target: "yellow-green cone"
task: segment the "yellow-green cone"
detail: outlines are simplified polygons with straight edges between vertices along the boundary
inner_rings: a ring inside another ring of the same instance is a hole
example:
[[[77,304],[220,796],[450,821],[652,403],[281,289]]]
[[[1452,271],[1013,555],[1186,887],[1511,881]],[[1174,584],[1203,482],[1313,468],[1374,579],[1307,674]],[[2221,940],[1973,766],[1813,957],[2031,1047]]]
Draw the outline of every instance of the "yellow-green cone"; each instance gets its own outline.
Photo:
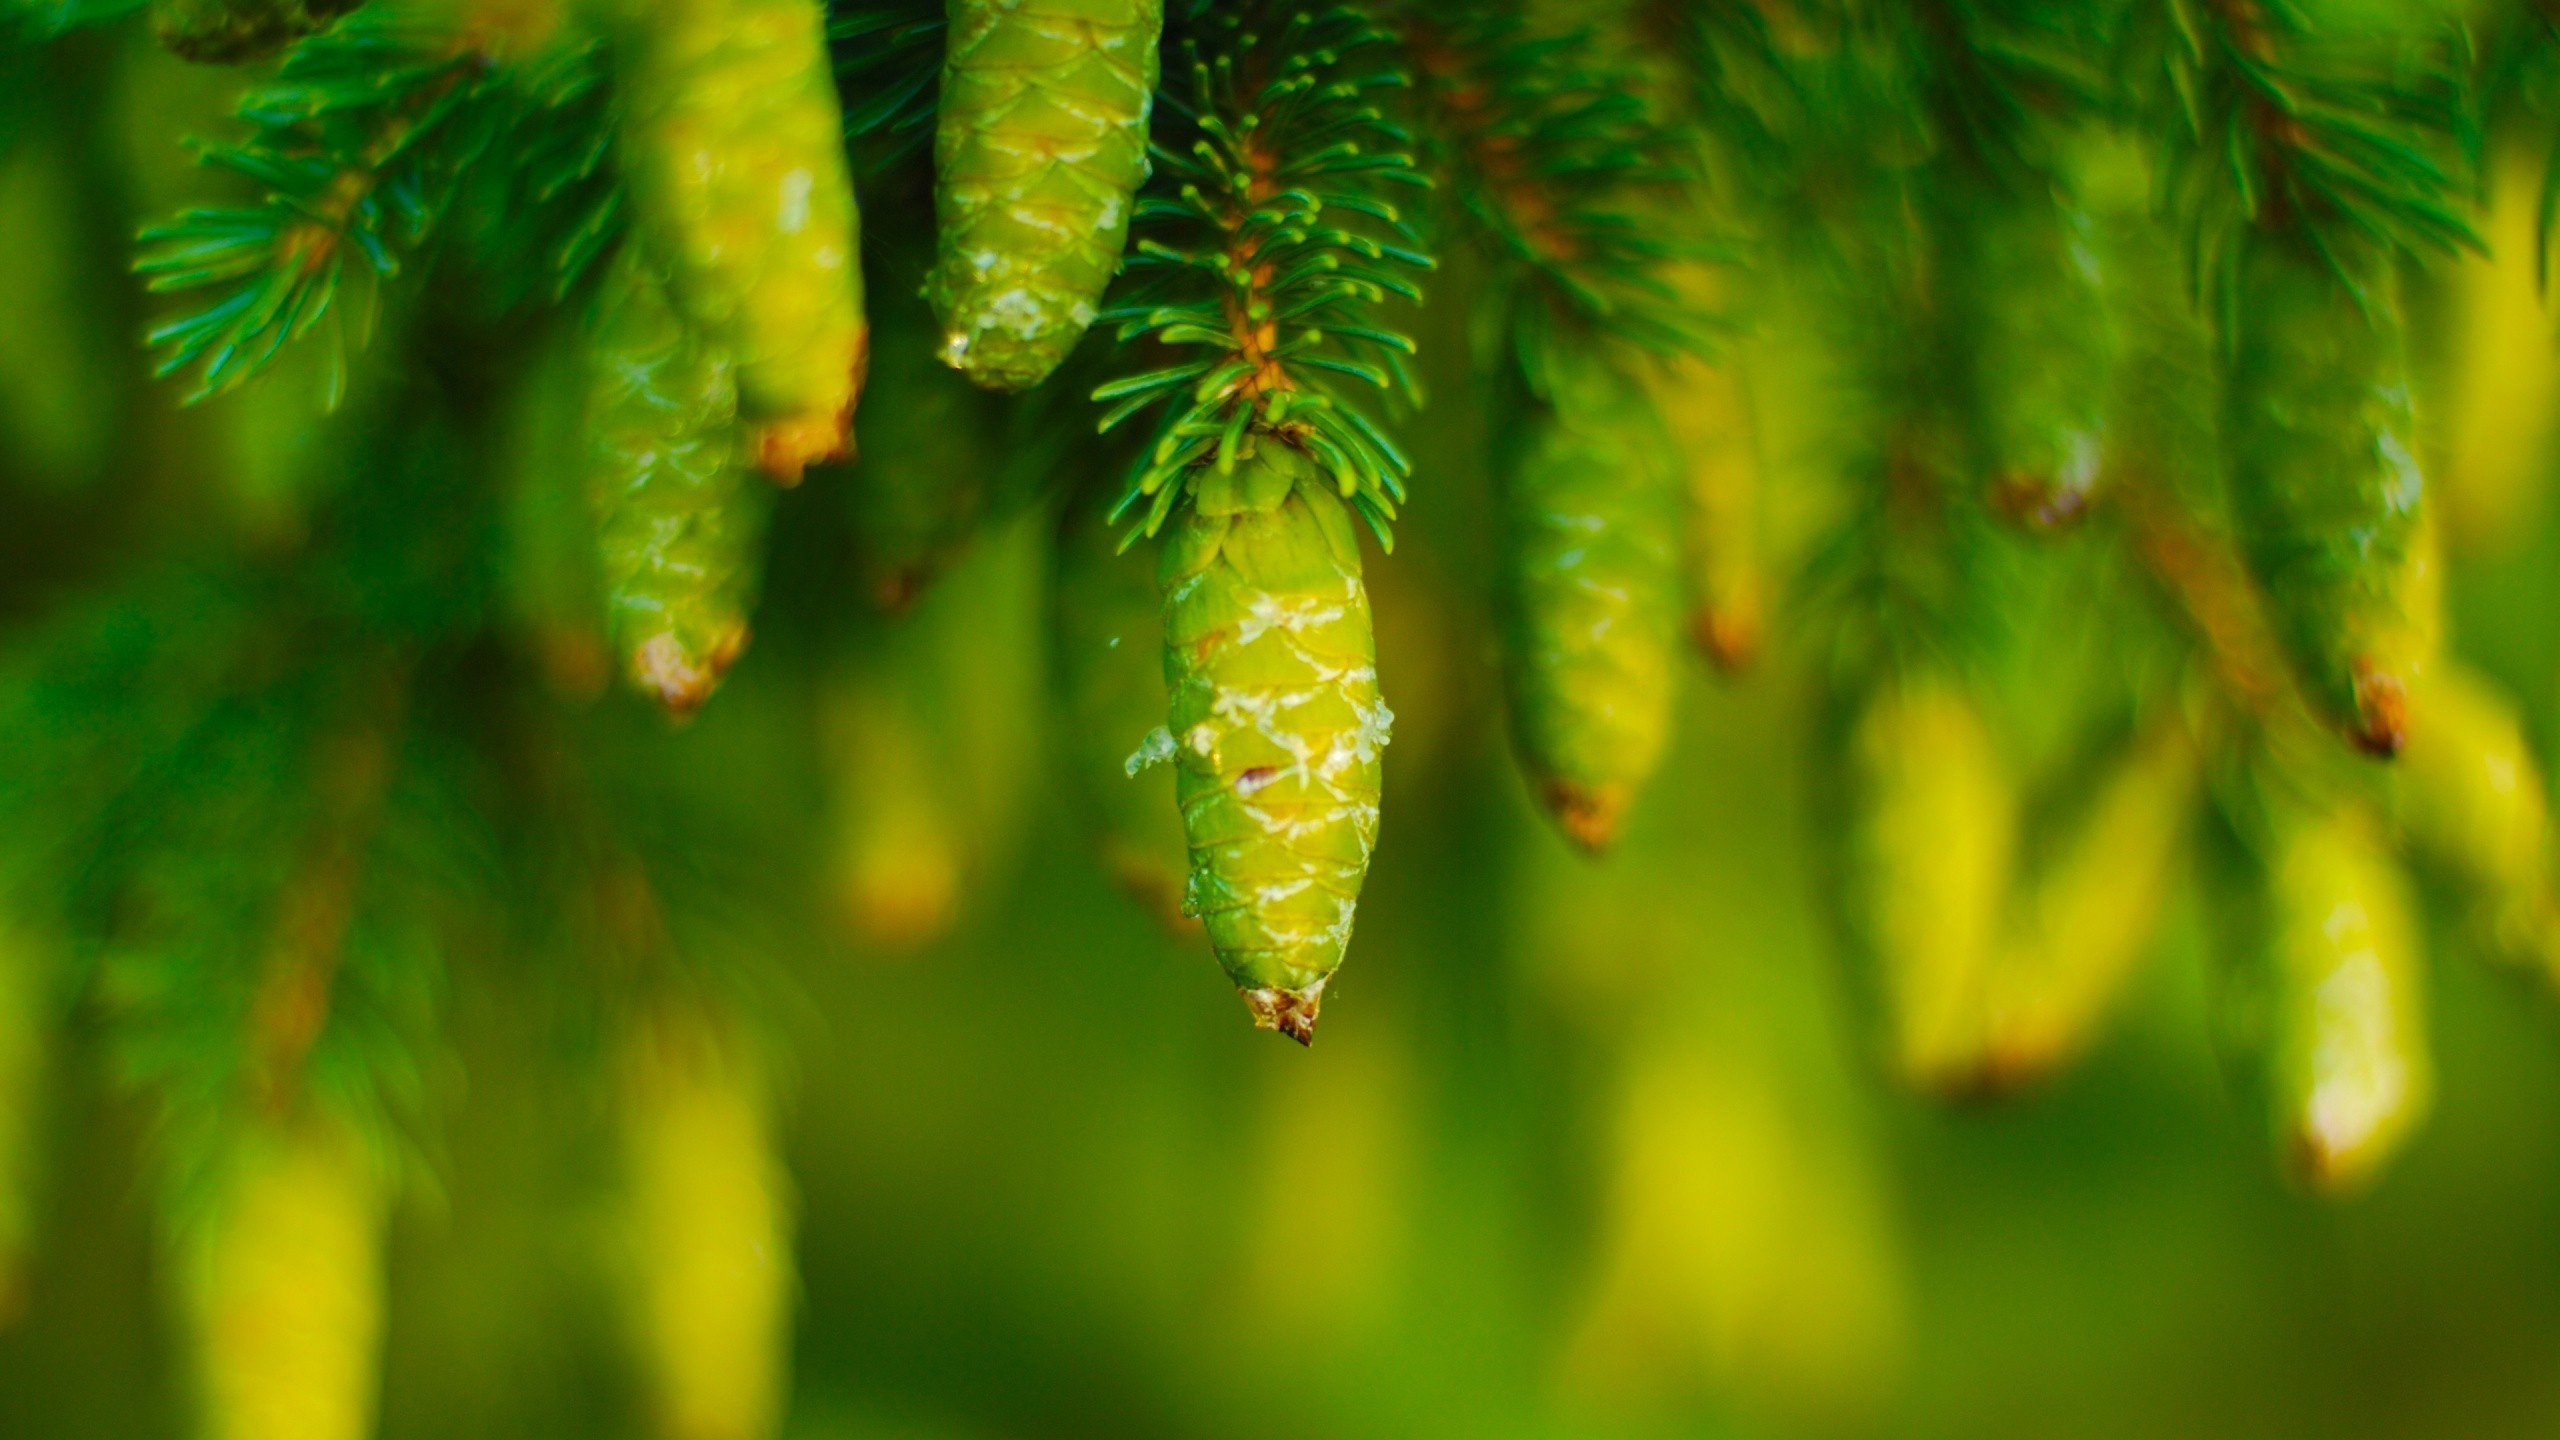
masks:
[[[867,358],[858,219],[842,134],[842,117],[823,38],[824,12],[817,0],[618,0],[619,154],[640,228],[670,261],[680,311],[737,365],[738,409],[755,463],[777,479],[794,483],[806,464],[844,454],[849,444],[851,415]]]
[[[1371,618],[1352,515],[1331,484],[1307,455],[1268,435],[1248,436],[1231,474],[1205,464],[1187,477],[1192,499],[1164,534],[1159,565],[1166,678],[1171,692],[1168,724],[1149,749],[1176,764],[1176,791],[1192,859],[1184,909],[1202,921],[1218,956],[1260,1024],[1306,1044],[1312,1036],[1325,986],[1342,960],[1378,827],[1382,756],[1393,719],[1379,692]]]
[[[1846,869],[1848,920],[1873,966],[1889,1066],[1903,1082],[1921,1090],[1964,1093],[1979,1084],[1992,967],[1999,944],[2017,838],[2017,796],[1990,731],[1960,687],[1945,677],[1919,672],[1880,686],[1870,698],[1848,741],[1852,813]]]
[[[615,648],[632,683],[681,716],[707,700],[748,639],[747,613],[757,582],[772,495],[749,474],[738,448],[735,366],[677,311],[645,246],[627,243],[602,282],[588,341],[588,490],[595,517],[598,568]]]
[[[650,1430],[662,1440],[768,1440],[779,1431],[787,1399],[793,1281],[791,1187],[775,1149],[768,1096],[759,1070],[734,1038],[694,1017],[661,1016],[632,1037],[623,1058],[618,1103],[624,1194],[631,1334],[646,1385]]]
[[[176,1261],[198,1390],[198,1433],[205,1440],[364,1440],[373,1433],[383,1316],[382,1235],[385,1203],[379,1174],[359,1146],[339,1129],[309,1122],[253,1130],[237,1139],[222,1164],[210,1208],[184,1238]]]
[[[2197,796],[2198,758],[2193,741],[2179,724],[2162,724],[2117,759],[2085,810],[2023,890],[1990,982],[1983,1079],[1994,1087],[2011,1088],[2051,1074],[2088,1047],[2151,941],[2179,865]]]
[[[1645,389],[1597,356],[1559,355],[1550,369],[1550,406],[1524,401],[1519,430],[1511,436],[1502,499],[1505,541],[1501,576],[1508,682],[1515,747],[1533,788],[1570,839],[1593,852],[1609,844],[1635,794],[1657,767],[1668,740],[1678,667],[1682,582],[1680,563],[1681,483],[1668,437]]]
[[[2265,591],[2278,635],[2316,708],[2369,754],[2395,755],[2406,739],[2408,690],[2436,646],[2433,559],[2423,533],[2423,494],[2398,308],[2388,256],[2378,245],[2345,249],[2339,261],[2364,292],[2360,300],[2322,260],[2285,236],[2252,232],[2239,262],[2239,316],[2228,376],[2226,434],[2236,526],[2249,567]]]
[[[2104,461],[2107,404],[2115,348],[2088,219],[2040,186],[2014,196],[1975,188],[1961,191],[1963,213],[1952,226],[1947,290],[1965,363],[1966,415],[1973,453],[1994,508],[2032,527],[2050,528],[2071,522],[2085,510]]]
[[[1761,511],[1764,466],[1749,380],[1739,355],[1727,355],[1712,363],[1689,356],[1668,362],[1654,388],[1664,423],[1678,449],[1680,468],[1686,482],[1685,556],[1688,574],[1689,633],[1692,644],[1721,672],[1732,675],[1750,667],[1761,647],[1768,603],[1768,569]]]
[[[2297,1178],[2314,1189],[2333,1192],[2359,1188],[2395,1153],[2428,1109],[2432,1080],[2416,917],[2406,878],[2382,843],[2376,826],[2359,809],[2342,806],[2323,814],[2288,816],[2281,824],[2267,879],[2271,1011],[2267,1040],[2272,1117],[2283,1158]]]
[[[1135,192],[1148,175],[1148,120],[1157,77],[1162,0],[953,0],[935,146],[939,256],[926,290],[943,328],[942,357],[983,387],[1018,391],[1045,379],[1082,337],[1122,259]]]
[[[2503,962],[2540,967],[2560,966],[2560,911],[2554,910],[2553,835],[2547,786],[2516,704],[2483,676],[2447,662],[2433,667],[2411,694],[2411,738],[2394,775],[2398,818],[2419,857],[2447,871],[2469,900],[2474,938],[2491,956]]]

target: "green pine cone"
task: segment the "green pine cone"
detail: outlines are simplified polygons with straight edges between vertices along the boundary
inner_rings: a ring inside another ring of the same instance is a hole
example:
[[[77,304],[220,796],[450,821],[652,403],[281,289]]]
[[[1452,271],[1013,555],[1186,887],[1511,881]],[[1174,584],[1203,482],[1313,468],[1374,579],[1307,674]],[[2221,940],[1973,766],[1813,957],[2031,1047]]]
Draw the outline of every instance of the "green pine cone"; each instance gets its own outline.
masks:
[[[2151,944],[2177,877],[2196,796],[2199,759],[2192,739],[2181,725],[2163,722],[2112,759],[2071,826],[2033,847],[2038,868],[2014,897],[2010,928],[1987,981],[1988,1009],[1981,1079],[1991,1088],[2011,1090],[2055,1073],[2091,1046]]]
[[[1849,731],[1841,768],[1849,785],[1841,911],[1870,968],[1889,1065],[1898,1079],[1917,1090],[1941,1094],[1971,1093],[1981,1085],[1991,988],[2018,838],[2019,795],[1993,732],[1965,688],[1950,676],[1922,671],[1878,684]]]
[[[2018,198],[1970,193],[1951,234],[1947,289],[1964,363],[1972,444],[1995,508],[2040,529],[2065,524],[2081,515],[2101,472],[2114,347],[2088,215],[2038,190]]]
[[[737,374],[727,355],[679,315],[654,262],[639,244],[626,244],[603,280],[589,337],[588,482],[608,618],[618,652],[632,681],[681,716],[703,704],[748,640],[747,616],[772,503],[770,488],[754,482],[742,459],[736,428]]]
[[[841,131],[841,113],[823,37],[824,13],[815,0],[623,0],[620,46],[622,163],[638,219],[674,265],[676,301],[710,341],[735,357],[740,410],[757,464],[784,483],[796,482],[806,464],[844,454],[868,349],[859,258],[859,222]]]
[[[364,0],[150,0],[152,32],[164,47],[187,61],[211,64],[238,64],[266,57],[359,7]]]
[[[2412,1132],[2428,1106],[2432,1071],[2423,1010],[2423,976],[2414,903],[2406,879],[2366,815],[2343,808],[2324,815],[2290,817],[2278,838],[2268,877],[2270,1017],[2266,1056],[2274,1126],[2287,1164],[2303,1183],[2325,1191],[2351,1190],[2372,1176]]]
[[[1381,758],[1393,719],[1378,690],[1371,619],[1351,513],[1313,461],[1295,447],[1263,434],[1249,437],[1231,474],[1203,465],[1188,478],[1192,501],[1166,533],[1160,555],[1165,675],[1172,695],[1166,731],[1150,741],[1177,763],[1176,792],[1192,860],[1184,911],[1202,919],[1217,954],[1261,1025],[1308,1043],[1326,984],[1342,960],[1380,819]]]
[[[1523,401],[1521,429],[1507,445],[1502,501],[1506,540],[1502,564],[1507,677],[1516,749],[1534,787],[1571,840],[1594,852],[1609,844],[1634,793],[1654,771],[1667,745],[1677,674],[1683,594],[1681,552],[1683,485],[1664,425],[1643,389],[1595,357],[1579,357],[1551,366],[1551,407]]]
[[[1683,556],[1688,579],[1689,633],[1692,643],[1721,672],[1732,676],[1749,668],[1759,654],[1766,620],[1769,580],[1763,519],[1764,464],[1750,385],[1741,357],[1728,355],[1715,365],[1694,357],[1681,357],[1664,366],[1653,388],[1658,410],[1679,453],[1685,488]]]
[[[2393,278],[2387,252],[2370,245],[2340,253],[2364,304],[2322,263],[2281,237],[2253,231],[2239,264],[2238,329],[2228,376],[2226,440],[2236,524],[2246,560],[2267,595],[2278,635],[2316,708],[2371,754],[2391,756],[2405,739],[2408,687],[2434,647],[2433,573],[2422,523],[2423,491]]]
[[[166,1265],[192,1364],[196,1434],[206,1440],[359,1440],[375,1432],[385,1311],[383,1240],[389,1198],[380,1167],[359,1136],[340,1124],[307,1118],[243,1128],[228,1137],[214,1205],[180,1234]]]
[[[1034,386],[1052,372],[1083,335],[1122,259],[1134,193],[1148,175],[1148,119],[1159,70],[1162,0],[953,0],[935,147],[940,248],[926,291],[943,326],[943,359],[984,387],[1010,391]]]
[[[2394,769],[2394,816],[2416,856],[2443,872],[2468,904],[2472,940],[2490,957],[2503,963],[2549,968],[2560,962],[2560,899],[2553,890],[2554,833],[2546,780],[2534,753],[2526,718],[2494,681],[2457,663],[2438,664],[2413,692],[2411,742]]]
[[[761,1065],[726,1022],[668,1007],[632,1029],[618,1068],[615,1115],[622,1184],[615,1226],[630,1354],[645,1385],[650,1434],[686,1440],[776,1435],[787,1403],[792,1302],[797,1280],[792,1266],[794,1195],[775,1139],[774,1107]]]
[[[1179,924],[1188,860],[1172,775],[1159,766],[1131,767],[1144,741],[1164,720],[1165,704],[1159,600],[1145,571],[1120,554],[1105,498],[1099,491],[1073,496],[1062,519],[1051,576],[1052,657],[1065,730],[1062,758],[1082,799],[1104,862],[1123,888],[1166,922]]]

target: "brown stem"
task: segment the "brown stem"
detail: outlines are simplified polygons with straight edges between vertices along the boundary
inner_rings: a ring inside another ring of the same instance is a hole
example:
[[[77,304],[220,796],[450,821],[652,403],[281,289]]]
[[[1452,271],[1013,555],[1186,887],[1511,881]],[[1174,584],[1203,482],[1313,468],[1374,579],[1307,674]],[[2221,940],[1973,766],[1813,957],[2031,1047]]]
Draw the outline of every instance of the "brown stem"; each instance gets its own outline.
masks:
[[[2246,712],[2264,718],[2293,709],[2292,687],[2277,647],[2236,556],[2145,483],[2131,479],[2104,490],[2108,505],[2122,517],[2136,557],[2175,604],[2202,649],[2222,689]]]
[[[292,1108],[305,1060],[325,1027],[363,876],[364,853],[379,827],[406,701],[406,668],[387,663],[357,705],[357,718],[347,729],[325,739],[313,761],[311,782],[320,800],[303,857],[277,899],[271,947],[251,1008],[253,1094],[264,1108],[279,1114]]]
[[[1450,119],[1447,129],[1464,162],[1478,175],[1484,192],[1539,264],[1550,266],[1567,266],[1582,258],[1582,245],[1565,224],[1552,194],[1527,171],[1527,160],[1516,138],[1502,133],[1490,84],[1476,70],[1464,48],[1437,27],[1419,18],[1407,17],[1402,34],[1418,75]]]
[[[420,117],[442,100],[473,68],[464,58],[479,52],[476,43],[464,39],[453,46],[452,60],[439,75],[403,98],[361,152],[357,163],[340,171],[302,219],[285,227],[276,242],[279,262],[309,277],[328,265],[345,239],[357,209],[380,185],[383,167],[412,135]]]

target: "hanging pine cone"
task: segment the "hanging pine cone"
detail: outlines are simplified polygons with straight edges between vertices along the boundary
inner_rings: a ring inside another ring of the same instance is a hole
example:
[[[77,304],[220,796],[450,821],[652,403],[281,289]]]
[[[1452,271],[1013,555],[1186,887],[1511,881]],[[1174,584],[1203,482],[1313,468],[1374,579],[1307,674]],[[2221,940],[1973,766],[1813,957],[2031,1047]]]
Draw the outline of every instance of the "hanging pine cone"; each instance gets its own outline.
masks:
[[[595,516],[599,570],[616,647],[632,683],[680,716],[706,701],[748,639],[747,611],[756,587],[771,495],[755,484],[738,449],[736,368],[727,354],[679,314],[646,246],[632,243],[620,254],[601,286],[588,343],[589,493]]]
[[[2107,458],[2106,411],[2115,346],[2088,215],[2036,184],[2023,193],[1961,192],[1960,211],[1949,222],[1946,292],[1957,315],[1971,441],[1994,508],[2033,528],[2051,529],[2073,522],[2085,511]]]
[[[1379,691],[1369,607],[1350,513],[1311,460],[1283,440],[1250,437],[1231,472],[1210,464],[1192,473],[1189,509],[1165,534],[1158,568],[1170,713],[1157,755],[1176,764],[1176,793],[1192,858],[1184,912],[1198,917],[1259,1025],[1309,1043],[1327,983],[1342,960],[1379,823],[1381,762],[1393,719]]]
[[[941,356],[980,385],[999,390],[1022,390],[1048,377],[1094,321],[1104,289],[1120,267],[1136,191],[1148,174],[1147,129],[1158,73],[1162,0],[957,0],[953,3],[935,149],[940,252],[926,289],[944,329]]]
[[[1667,436],[1646,392],[1605,359],[1557,344],[1545,369],[1546,403],[1524,405],[1503,480],[1505,543],[1502,576],[1507,673],[1515,743],[1533,787],[1570,839],[1595,853],[1612,841],[1629,804],[1655,769],[1667,742],[1678,666],[1680,485]]]
[[[2370,754],[2396,755],[2408,735],[2408,691],[2436,647],[2435,564],[2421,526],[2424,500],[2395,291],[2387,253],[2369,244],[2349,249],[2331,266],[2288,235],[2252,235],[2240,261],[2238,326],[2230,365],[2225,432],[2236,521],[2247,561],[2266,593],[2279,636],[2317,709]]]
[[[735,358],[739,409],[754,462],[777,480],[793,484],[807,464],[843,455],[868,352],[857,212],[843,146],[839,110],[822,36],[823,13],[814,0],[625,0],[616,31],[621,61],[618,144],[637,220],[670,266],[675,303],[708,342]]]
[[[2266,880],[2267,1018],[2265,1062],[2277,1144],[2289,1169],[2305,1184],[2322,1191],[2350,1191],[2366,1183],[2410,1135],[2431,1102],[2432,1073],[2417,926],[2405,876],[2385,849],[2371,818],[2349,805],[2328,812],[2280,817]]]
[[[200,1432],[211,1440],[364,1440],[373,1434],[383,1324],[382,1233],[385,1203],[376,1169],[350,1136],[316,1121],[245,1134],[221,1163],[214,1195],[182,1241],[177,1267],[199,1395]]]
[[[777,1433],[788,1399],[788,1354],[792,1288],[792,1197],[774,1147],[766,1086],[736,1037],[701,1016],[667,1013],[640,1024],[625,1044],[617,1103],[630,1334],[650,1391],[650,1429],[663,1440],[754,1440]]]

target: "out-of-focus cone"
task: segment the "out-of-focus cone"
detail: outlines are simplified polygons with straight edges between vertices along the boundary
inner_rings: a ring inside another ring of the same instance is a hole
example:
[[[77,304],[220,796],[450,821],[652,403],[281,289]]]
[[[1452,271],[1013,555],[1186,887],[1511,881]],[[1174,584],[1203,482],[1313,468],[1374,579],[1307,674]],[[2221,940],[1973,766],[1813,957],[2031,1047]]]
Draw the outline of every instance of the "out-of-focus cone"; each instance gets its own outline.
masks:
[[[1721,671],[1731,675],[1749,667],[1760,651],[1766,619],[1768,578],[1760,508],[1764,479],[1757,421],[1743,355],[1737,351],[1712,364],[1689,356],[1671,361],[1654,380],[1658,407],[1677,447],[1686,482],[1685,555],[1689,581],[1689,630],[1692,643]]]
[[[2106,404],[2119,346],[2089,212],[2057,186],[1963,186],[1950,179],[1941,198],[1935,262],[1944,266],[1943,295],[1958,340],[1962,424],[1991,508],[2032,530],[2048,531],[2067,526],[2085,514],[2104,467],[2108,445]]]
[[[1023,465],[1031,448],[1008,434],[1005,405],[945,367],[934,352],[939,331],[922,300],[907,294],[874,295],[874,350],[860,418],[864,443],[848,473],[825,476],[853,523],[855,572],[876,605],[895,612],[915,604],[986,532],[1018,511],[1037,487]]]
[[[837,914],[852,933],[870,943],[895,949],[918,947],[942,935],[958,917],[964,867],[957,821],[936,771],[941,759],[910,694],[891,676],[867,674],[840,681],[824,703],[824,740],[835,784],[831,898]]]
[[[2420,418],[2428,437],[2430,490],[2450,547],[2463,554],[2508,549],[2534,531],[2560,445],[2560,328],[2542,272],[2543,245],[2539,230],[2545,159],[2540,145],[2511,142],[2500,147],[2491,163],[2490,204],[2478,222],[2487,253],[2457,255],[2413,285],[2419,346],[2428,362],[2417,367],[2422,384]]]
[[[2471,902],[2473,936],[2488,954],[2503,962],[2548,969],[2560,966],[2560,912],[2555,914],[2551,814],[2544,778],[2527,740],[2523,718],[2515,704],[2484,677],[2450,661],[2439,661],[2412,694],[2411,740],[2392,772],[2397,817],[2419,857],[2449,873]]]
[[[1678,540],[1683,500],[1676,450],[1651,395],[1604,347],[1579,343],[1546,347],[1538,376],[1543,393],[1512,395],[1503,402],[1506,424],[1493,442],[1500,465],[1501,557],[1498,584],[1514,750],[1526,781],[1569,841],[1595,855],[1614,842],[1630,806],[1663,761],[1675,715],[1682,580]]]
[[[2018,819],[2015,787],[1978,712],[1956,683],[1944,677],[1917,673],[1883,685],[1871,696],[1850,740],[1854,814],[1846,876],[1851,920],[1869,954],[1884,1015],[1888,1061],[1902,1081],[1926,1091],[1965,1090],[1978,1078],[1989,982],[2007,900]]]
[[[2173,720],[2157,724],[2120,759],[2047,865],[2024,886],[1988,987],[1988,1027],[1982,1059],[1982,1080],[1994,1088],[2009,1088],[2052,1074],[2090,1045],[2151,939],[2178,866],[2196,799],[2199,759],[2184,727]]]
[[[619,1078],[617,1125],[622,1154],[631,1336],[647,1392],[650,1431],[662,1440],[765,1440],[776,1433],[787,1407],[791,1315],[794,1290],[792,1194],[774,1147],[769,1099],[762,1074],[739,1041],[699,1018],[668,1013],[638,1027],[628,1041]]]
[[[1595,1277],[1565,1357],[1568,1391],[1603,1408],[1676,1411],[1702,1391],[1724,1394],[1754,1409],[1833,1422],[1856,1419],[1878,1402],[1895,1377],[1904,1337],[1902,1281],[1878,1184],[1840,1128],[1795,1095],[1767,1056],[1656,1030],[1629,1053],[1618,1101]]]
[[[833,902],[849,933],[875,946],[910,949],[942,936],[961,918],[970,888],[1010,859],[1022,830],[1042,736],[1036,728],[1046,710],[1041,589],[1046,549],[1044,527],[1022,524],[987,538],[911,612],[870,621],[831,675],[821,695],[821,736],[827,768],[834,852],[829,861]]]
[[[2267,876],[2267,932],[2270,1006],[2266,1038],[2269,1094],[2279,1146],[2289,1170],[2309,1188],[2332,1193],[2356,1190],[2371,1180],[2417,1126],[2429,1106],[2432,1081],[2416,923],[2405,877],[2382,843],[2376,824],[2357,807],[2343,804],[2323,813],[2282,818]]]
[[[220,1161],[208,1206],[182,1234],[177,1259],[198,1389],[199,1433],[207,1440],[362,1440],[374,1431],[383,1317],[382,1246],[386,1193],[378,1167],[351,1135],[327,1123],[308,1119],[241,1133]]]

